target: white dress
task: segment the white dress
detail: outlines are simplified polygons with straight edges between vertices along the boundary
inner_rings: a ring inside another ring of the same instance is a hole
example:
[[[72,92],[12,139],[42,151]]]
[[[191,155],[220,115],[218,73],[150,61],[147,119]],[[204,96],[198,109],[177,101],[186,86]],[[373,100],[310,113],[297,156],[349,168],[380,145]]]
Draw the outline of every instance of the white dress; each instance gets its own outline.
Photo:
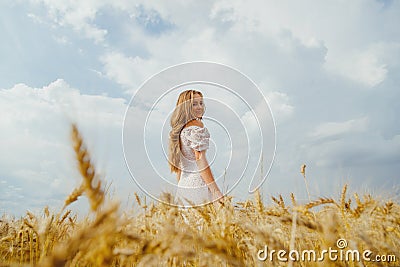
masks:
[[[198,169],[193,149],[200,151],[208,149],[210,135],[207,129],[208,128],[196,126],[188,126],[182,130],[180,134],[181,148],[180,166],[181,174],[178,184],[178,188],[175,196],[177,203],[186,207],[191,207],[190,201],[191,202],[196,205],[204,203],[208,203],[211,199],[211,194],[206,184],[202,178]]]

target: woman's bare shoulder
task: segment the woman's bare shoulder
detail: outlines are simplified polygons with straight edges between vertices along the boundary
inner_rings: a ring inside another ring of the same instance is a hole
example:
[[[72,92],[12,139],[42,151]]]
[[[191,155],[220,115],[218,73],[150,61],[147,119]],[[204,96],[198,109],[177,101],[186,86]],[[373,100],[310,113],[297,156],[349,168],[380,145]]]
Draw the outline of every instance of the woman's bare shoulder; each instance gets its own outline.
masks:
[[[203,122],[198,120],[193,120],[189,122],[185,125],[185,127],[184,128],[192,126],[197,126],[203,128],[204,126]]]

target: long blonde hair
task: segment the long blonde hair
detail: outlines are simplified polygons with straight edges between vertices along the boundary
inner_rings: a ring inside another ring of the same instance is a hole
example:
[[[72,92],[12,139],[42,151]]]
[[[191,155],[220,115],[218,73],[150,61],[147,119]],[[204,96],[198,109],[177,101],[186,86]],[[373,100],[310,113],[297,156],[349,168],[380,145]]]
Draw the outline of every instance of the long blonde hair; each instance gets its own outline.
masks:
[[[181,151],[180,146],[180,134],[185,125],[190,121],[196,118],[192,111],[193,99],[195,94],[199,94],[202,98],[203,97],[202,93],[196,90],[187,90],[182,92],[179,96],[177,101],[176,106],[171,116],[170,124],[172,129],[169,134],[169,157],[168,155],[170,170],[172,172],[178,172],[180,169],[180,155]]]

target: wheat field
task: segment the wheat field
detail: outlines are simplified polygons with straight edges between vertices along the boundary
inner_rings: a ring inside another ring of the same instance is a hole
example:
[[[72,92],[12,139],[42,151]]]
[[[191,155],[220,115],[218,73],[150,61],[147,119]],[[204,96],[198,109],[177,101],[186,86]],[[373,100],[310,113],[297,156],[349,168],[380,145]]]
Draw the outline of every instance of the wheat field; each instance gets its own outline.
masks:
[[[175,206],[159,202],[149,204],[136,194],[135,204],[130,211],[122,209],[120,203],[113,201],[106,192],[103,181],[98,176],[77,127],[73,125],[72,130],[73,145],[82,179],[82,184],[66,197],[64,207],[58,212],[51,213],[46,206],[41,214],[28,213],[19,219],[9,219],[4,216],[0,220],[0,266],[400,266],[400,205],[391,199],[379,199],[370,195],[347,195],[347,186],[344,186],[338,199],[320,198],[304,204],[298,204],[293,193],[288,201],[281,196],[272,197],[274,205],[266,206],[258,191],[253,199],[234,203],[230,197],[222,206],[210,205],[187,209],[180,209]],[[68,209],[70,204],[78,200],[81,195],[86,195],[90,205],[90,211],[83,219],[79,219]],[[364,252],[368,255],[368,259],[344,258],[348,250]],[[317,256],[313,258],[301,257],[304,251],[313,250]],[[338,251],[336,260],[328,257],[328,247]],[[173,196],[163,193],[162,198],[167,203],[172,203]],[[377,261],[377,254],[382,261]]]

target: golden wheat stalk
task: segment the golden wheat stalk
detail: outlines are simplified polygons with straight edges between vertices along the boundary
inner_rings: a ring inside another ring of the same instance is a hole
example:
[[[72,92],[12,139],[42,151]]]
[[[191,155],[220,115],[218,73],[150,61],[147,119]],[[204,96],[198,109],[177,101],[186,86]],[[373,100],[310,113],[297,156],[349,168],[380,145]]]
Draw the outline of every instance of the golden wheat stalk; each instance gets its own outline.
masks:
[[[351,200],[346,198],[347,185],[343,190],[337,201],[329,198],[320,198],[303,205],[297,205],[295,197],[291,194],[292,206],[285,204],[282,195],[272,198],[277,205],[263,206],[261,196],[231,205],[228,201],[220,210],[211,205],[188,209],[180,209],[170,204],[171,195],[163,195],[163,203],[149,203],[142,201],[135,192],[136,200],[142,208],[139,213],[128,210],[119,213],[119,204],[108,201],[110,192],[99,187],[96,180],[95,170],[81,136],[76,128],[74,145],[83,182],[66,200],[66,206],[83,194],[87,194],[91,204],[101,199],[95,210],[79,221],[69,210],[55,215],[45,206],[43,216],[36,216],[30,212],[18,220],[0,217],[0,265],[9,266],[174,266],[276,266],[290,263],[277,261],[276,257],[270,262],[262,262],[257,257],[257,252],[267,244],[269,249],[289,251],[291,249],[303,250],[314,249],[317,253],[328,247],[336,247],[338,238],[346,238],[350,249],[372,250],[374,254],[397,256],[396,261],[375,265],[380,266],[399,266],[400,236],[400,207],[397,202],[390,200],[379,202],[370,195],[365,195],[362,201],[356,193],[354,196],[357,206],[353,211],[350,207]],[[337,266],[339,262],[333,262],[326,259],[321,262],[292,262],[293,266]],[[320,205],[324,205],[312,217],[309,210]],[[356,266],[351,262],[341,262],[350,266]],[[96,194],[104,195],[96,198]]]
[[[95,168],[91,160],[89,152],[84,145],[82,137],[76,125],[74,123],[72,126],[72,138],[73,146],[78,164],[78,168],[83,179],[82,184],[71,193],[67,198],[64,205],[63,209],[71,203],[77,200],[78,197],[84,193],[86,194],[89,200],[91,209],[92,211],[96,211],[99,206],[103,203],[104,199],[104,192],[101,187],[101,181],[96,179],[96,175]]]
[[[304,164],[302,164],[300,170],[300,171],[303,176],[305,184],[308,197],[309,201],[310,202],[311,202],[310,191],[309,193],[308,185],[306,177],[306,165]]]

